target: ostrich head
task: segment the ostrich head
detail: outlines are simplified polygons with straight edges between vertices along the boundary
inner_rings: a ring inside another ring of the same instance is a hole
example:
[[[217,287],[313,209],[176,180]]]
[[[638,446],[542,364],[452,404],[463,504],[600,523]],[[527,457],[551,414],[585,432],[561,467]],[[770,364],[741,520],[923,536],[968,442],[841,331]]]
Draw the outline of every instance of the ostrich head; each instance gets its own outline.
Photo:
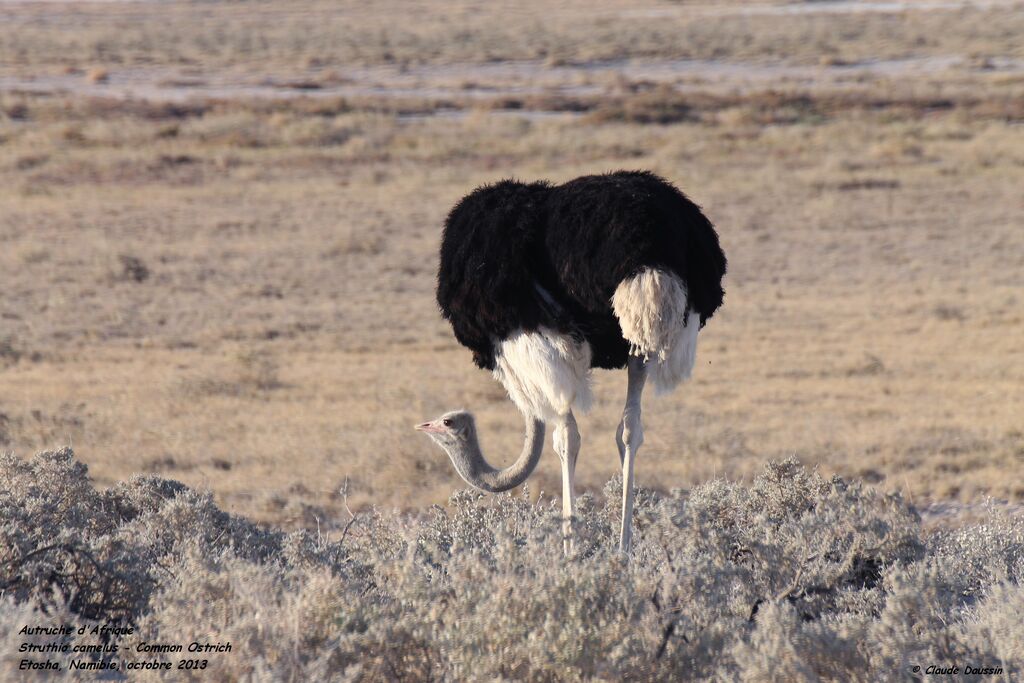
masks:
[[[415,429],[426,434],[451,456],[453,452],[462,452],[468,450],[471,443],[476,442],[476,430],[474,416],[469,411],[448,411],[435,420],[417,425]]]
[[[526,419],[526,437],[523,450],[516,462],[504,469],[498,469],[489,464],[484,457],[480,447],[474,417],[469,411],[450,411],[434,420],[417,425],[414,429],[425,433],[446,452],[459,475],[470,485],[488,492],[499,492],[508,490],[522,483],[532,472],[538,462],[543,449],[544,423],[531,417]]]

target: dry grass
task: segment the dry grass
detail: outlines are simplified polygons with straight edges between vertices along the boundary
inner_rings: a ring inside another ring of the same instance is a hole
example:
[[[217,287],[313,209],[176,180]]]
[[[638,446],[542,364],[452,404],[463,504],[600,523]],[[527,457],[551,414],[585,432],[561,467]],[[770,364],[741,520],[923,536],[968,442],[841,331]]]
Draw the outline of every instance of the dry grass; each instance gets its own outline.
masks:
[[[702,204],[718,226],[730,261],[726,307],[703,332],[696,379],[669,399],[648,399],[639,481],[683,487],[720,475],[748,478],[768,459],[795,454],[829,472],[860,476],[914,500],[1024,499],[1024,356],[1022,352],[1024,129],[1020,127],[1023,81],[1000,71],[970,70],[886,77],[822,88],[780,81],[733,93],[712,83],[677,90],[630,79],[589,80],[598,92],[523,95],[498,89],[488,101],[463,95],[334,97],[232,98],[156,101],[3,93],[0,104],[0,447],[21,453],[70,443],[103,485],[137,472],[158,472],[213,491],[224,508],[295,527],[341,512],[340,485],[349,477],[352,504],[412,507],[445,500],[458,481],[443,455],[410,429],[415,422],[460,405],[477,411],[487,449],[497,459],[518,449],[521,422],[495,382],[473,366],[437,315],[432,290],[440,222],[455,199],[481,182],[506,176],[559,179],[622,167],[649,167],[672,179]],[[615,19],[611,10],[567,4],[541,26],[526,10],[502,14],[491,4],[455,12],[474,31],[461,41],[428,5],[411,5],[415,20],[396,28],[386,7],[338,11],[310,2],[303,13],[270,4],[64,6],[61,22],[43,24],[37,6],[5,5],[2,49],[21,73],[103,67],[113,88],[126,64],[251,75],[274,69],[280,83],[304,83],[309,71],[362,63],[546,58],[551,66],[605,57],[776,57],[790,50],[797,61],[934,54],[1021,56],[1007,37],[1022,14],[996,9],[845,18],[826,15],[792,18],[699,15],[684,6],[670,16]],[[598,373],[595,409],[581,421],[584,443],[579,474],[585,488],[596,489],[617,467],[613,436],[625,388],[622,373]],[[545,458],[533,490],[557,491],[557,466]],[[220,44],[209,34],[242,13],[248,18]],[[441,106],[462,111],[459,117],[409,117]],[[534,118],[536,108],[584,113]]]

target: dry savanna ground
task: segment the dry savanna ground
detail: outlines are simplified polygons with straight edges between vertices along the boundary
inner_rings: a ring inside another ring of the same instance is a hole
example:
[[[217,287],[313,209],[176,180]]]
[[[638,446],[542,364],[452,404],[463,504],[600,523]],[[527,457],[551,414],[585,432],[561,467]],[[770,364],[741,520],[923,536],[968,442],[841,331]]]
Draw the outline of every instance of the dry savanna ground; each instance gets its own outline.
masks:
[[[521,440],[521,419],[493,378],[475,368],[437,313],[433,292],[440,227],[448,208],[470,188],[503,177],[562,179],[620,168],[650,168],[675,182],[702,205],[717,226],[730,261],[725,307],[703,331],[695,379],[671,396],[646,400],[646,440],[638,465],[639,484],[668,491],[724,476],[747,479],[769,459],[794,455],[824,472],[860,477],[917,503],[1024,499],[1024,48],[1024,8],[1014,2],[844,10],[822,2],[803,5],[568,2],[549,12],[541,3],[308,3],[7,3],[0,6],[0,448],[22,454],[69,444],[101,485],[147,471],[212,490],[222,508],[261,520],[300,527],[343,514],[346,479],[349,505],[408,508],[445,500],[461,483],[441,452],[411,425],[458,406],[476,410],[488,458],[506,464]],[[598,489],[618,467],[613,437],[624,394],[624,373],[597,372],[595,409],[580,420],[584,441],[578,473],[583,488]],[[557,460],[548,453],[530,490],[557,492]]]

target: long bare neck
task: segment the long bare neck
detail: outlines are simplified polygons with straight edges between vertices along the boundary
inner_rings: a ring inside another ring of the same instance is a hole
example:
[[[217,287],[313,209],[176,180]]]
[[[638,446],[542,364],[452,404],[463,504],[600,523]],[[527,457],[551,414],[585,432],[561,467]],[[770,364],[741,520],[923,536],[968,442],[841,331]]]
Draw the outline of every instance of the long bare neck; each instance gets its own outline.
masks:
[[[522,452],[513,464],[503,469],[496,468],[487,462],[481,450],[475,429],[464,447],[449,450],[448,454],[457,471],[464,480],[472,486],[488,492],[501,492],[509,490],[523,483],[530,475],[538,463],[543,450],[545,431],[545,424],[541,421],[528,416],[525,419],[525,438]]]

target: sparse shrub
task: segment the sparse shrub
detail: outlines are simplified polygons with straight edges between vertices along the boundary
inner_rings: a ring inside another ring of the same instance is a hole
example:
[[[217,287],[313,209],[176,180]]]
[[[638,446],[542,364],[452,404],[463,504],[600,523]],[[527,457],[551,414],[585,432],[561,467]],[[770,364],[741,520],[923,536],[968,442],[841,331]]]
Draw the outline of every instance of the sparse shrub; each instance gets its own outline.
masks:
[[[339,258],[345,256],[359,255],[374,256],[383,253],[386,249],[386,242],[383,236],[367,230],[350,229],[341,234],[330,248],[326,251],[325,256],[329,258]]]
[[[85,77],[88,82],[94,84],[100,84],[108,82],[109,78],[109,72],[105,69],[101,67],[94,67],[87,70]]]
[[[24,354],[22,350],[17,346],[15,341],[9,337],[4,337],[0,339],[0,368],[4,365],[17,363]]]
[[[864,360],[859,363],[847,368],[846,373],[847,376],[872,376],[881,375],[886,372],[886,367],[881,358],[869,353],[865,355]]]
[[[15,121],[26,121],[29,117],[29,106],[24,102],[12,102],[10,103],[4,102],[0,109],[0,116]]]
[[[157,477],[138,477],[99,493],[68,448],[23,461],[10,455],[0,458],[0,584],[0,678],[17,677],[19,625],[44,620],[78,625],[114,620],[135,625],[134,642],[231,641],[232,651],[209,658],[209,669],[190,672],[191,680],[777,680],[893,680],[906,678],[913,665],[1000,666],[1011,680],[1024,667],[1024,590],[1024,522],[995,516],[979,526],[924,535],[917,513],[897,496],[880,494],[858,482],[823,478],[792,460],[770,463],[749,487],[716,479],[687,493],[639,492],[636,552],[628,559],[616,552],[619,481],[610,482],[603,497],[581,496],[577,523],[578,554],[562,557],[557,501],[457,491],[447,508],[436,506],[412,517],[370,513],[328,524],[328,535],[267,530],[218,510],[209,496]],[[122,661],[153,656],[121,649]],[[145,671],[134,680],[159,680],[158,674]]]
[[[42,360],[44,356],[42,352],[23,348],[15,337],[9,336],[4,337],[0,337],[0,369],[9,365],[13,365],[24,359],[34,362],[38,362]]]
[[[597,123],[614,122],[628,122],[642,124],[670,124],[682,122],[699,121],[699,114],[687,100],[686,96],[668,87],[655,87],[655,88],[625,97],[609,99],[599,104],[597,108],[588,115],[590,121]]]
[[[933,313],[936,318],[945,321],[952,321],[963,322],[967,317],[962,307],[945,304],[939,304],[933,308]]]
[[[239,378],[239,384],[261,391],[272,390],[283,386],[278,374],[279,370],[279,365],[276,359],[267,352],[256,350],[250,350],[240,353],[237,357],[240,369]]]
[[[45,164],[50,159],[49,155],[43,154],[29,154],[17,158],[14,162],[14,168],[19,171],[29,171]],[[26,263],[37,262],[28,259],[24,259]],[[39,249],[34,249],[31,251],[46,251]]]
[[[343,121],[320,117],[305,116],[294,120],[287,120],[280,122],[278,126],[282,140],[285,144],[310,147],[318,147],[339,146],[344,144],[358,133],[354,129]]]
[[[106,284],[125,283],[141,284],[149,279],[151,275],[150,268],[142,259],[135,255],[126,253],[116,254],[109,252],[104,252],[98,256],[98,280]]]
[[[148,279],[150,275],[150,270],[142,260],[135,256],[126,254],[122,254],[117,257],[120,265],[120,272],[118,275],[118,279],[140,283]]]
[[[179,384],[179,388],[185,395],[214,396],[232,396],[236,397],[257,395],[286,386],[279,376],[279,362],[270,351],[256,349],[243,349],[232,355],[229,372],[221,372],[208,376],[184,377]]]

